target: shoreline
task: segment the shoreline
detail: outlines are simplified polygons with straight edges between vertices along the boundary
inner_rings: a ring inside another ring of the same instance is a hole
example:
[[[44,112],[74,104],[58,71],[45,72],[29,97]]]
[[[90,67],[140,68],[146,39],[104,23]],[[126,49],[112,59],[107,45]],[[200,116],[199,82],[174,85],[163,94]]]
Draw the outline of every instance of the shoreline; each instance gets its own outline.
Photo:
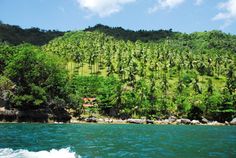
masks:
[[[210,121],[207,123],[201,123],[200,121],[194,120],[193,120],[189,122],[184,122],[181,120],[189,120],[187,119],[177,119],[174,121],[166,121],[169,119],[161,120],[155,120],[137,119],[127,119],[123,120],[119,119],[110,119],[104,118],[106,119],[97,119],[97,121],[96,122],[92,122],[84,120],[78,120],[70,119],[72,120],[68,123],[71,124],[112,124],[110,125],[115,124],[113,125],[117,124],[126,125],[132,124],[143,125],[195,125],[212,126],[233,126],[229,124],[231,123],[225,122],[227,123],[222,123],[215,121]]]
[[[213,120],[207,120],[206,118],[202,117],[197,120],[191,120],[187,118],[181,118],[174,116],[170,116],[166,119],[157,119],[159,120],[153,119],[154,120],[146,119],[145,117],[137,119],[133,118],[119,119],[117,118],[100,115],[80,115],[80,117],[73,117],[72,113],[69,112],[57,114],[52,113],[48,113],[44,111],[35,110],[29,111],[20,111],[16,109],[7,110],[4,108],[0,108],[0,123],[34,123],[57,124],[92,124],[90,123],[97,124],[143,124],[166,125],[194,125],[217,126],[225,126],[236,125],[236,118],[234,118],[229,122],[225,121],[224,123]]]
[[[222,123],[215,121],[211,121],[207,123],[203,123],[199,122],[193,123],[197,120],[193,120],[189,123],[180,122],[181,119],[177,119],[176,121],[172,122],[167,122],[166,120],[162,120],[154,121],[151,123],[147,123],[146,120],[137,119],[129,119],[123,120],[115,119],[111,119],[110,122],[106,120],[99,119],[98,118],[96,122],[94,121],[76,120],[73,119],[69,122],[59,122],[55,121],[41,122],[32,122],[28,121],[24,122],[16,121],[0,121],[0,124],[23,124],[27,123],[34,124],[91,124],[110,125],[129,125],[133,124],[140,125],[174,125],[178,126],[179,125],[198,126],[234,126],[234,125],[227,122],[226,123]],[[134,120],[139,122],[131,122],[134,121]],[[133,120],[131,121],[129,120]]]

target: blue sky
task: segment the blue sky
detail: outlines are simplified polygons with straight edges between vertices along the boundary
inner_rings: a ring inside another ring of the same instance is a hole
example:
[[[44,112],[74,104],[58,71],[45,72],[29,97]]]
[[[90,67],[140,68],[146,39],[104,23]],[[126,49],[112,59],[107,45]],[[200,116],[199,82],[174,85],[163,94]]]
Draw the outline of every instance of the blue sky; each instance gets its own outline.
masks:
[[[165,29],[172,29],[176,31],[191,33],[191,32],[217,29],[229,33],[236,34],[236,0],[0,0],[0,20],[5,23],[18,25],[24,28],[37,27],[44,29],[69,30],[80,30],[90,26],[100,23],[111,26],[120,26],[129,29],[137,30],[142,29],[152,30]]]

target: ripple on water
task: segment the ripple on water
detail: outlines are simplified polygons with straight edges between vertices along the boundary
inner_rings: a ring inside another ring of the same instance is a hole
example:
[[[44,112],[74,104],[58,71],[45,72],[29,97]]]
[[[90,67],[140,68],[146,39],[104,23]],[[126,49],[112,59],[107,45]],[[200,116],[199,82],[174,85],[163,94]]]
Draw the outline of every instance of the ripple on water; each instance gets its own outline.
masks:
[[[62,149],[66,149],[67,147],[71,147],[69,153],[76,153],[76,154],[86,158],[104,158],[117,157],[140,158],[138,157],[147,158],[170,157],[176,158],[183,157],[189,157],[193,158],[198,157],[236,157],[236,127],[232,127],[192,126],[160,126],[152,125],[148,126],[142,125],[63,125],[34,124],[0,124],[0,149],[11,149],[12,152],[25,150],[25,152],[35,152],[46,151],[49,155],[51,150],[58,152]]]

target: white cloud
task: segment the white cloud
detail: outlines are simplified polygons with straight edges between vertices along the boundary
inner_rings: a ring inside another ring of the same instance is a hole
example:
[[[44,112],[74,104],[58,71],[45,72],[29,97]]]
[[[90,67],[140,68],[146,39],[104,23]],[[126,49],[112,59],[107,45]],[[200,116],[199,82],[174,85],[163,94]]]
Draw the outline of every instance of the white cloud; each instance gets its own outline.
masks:
[[[77,0],[77,1],[81,8],[86,10],[90,12],[93,15],[98,15],[100,17],[105,17],[110,15],[121,11],[123,5],[137,1],[135,0]]]
[[[219,2],[218,7],[220,10],[225,10],[222,12],[220,12],[214,17],[213,18],[214,21],[219,20],[223,20],[224,22],[224,26],[223,24],[221,28],[223,29],[231,24],[236,18],[236,0],[229,0],[226,2],[220,3]]]
[[[150,8],[149,9],[149,13],[153,13],[159,10],[171,9],[183,3],[184,3],[185,0],[157,0],[156,4],[152,7]]]

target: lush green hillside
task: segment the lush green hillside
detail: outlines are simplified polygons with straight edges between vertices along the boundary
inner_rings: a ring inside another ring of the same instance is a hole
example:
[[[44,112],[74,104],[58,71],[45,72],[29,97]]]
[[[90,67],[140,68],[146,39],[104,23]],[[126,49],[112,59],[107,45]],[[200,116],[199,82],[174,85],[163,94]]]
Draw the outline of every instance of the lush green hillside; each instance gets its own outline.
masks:
[[[125,118],[132,117],[143,117],[152,118],[167,117],[173,115],[180,117],[187,117],[193,119],[198,119],[202,116],[221,121],[230,120],[236,115],[236,76],[235,69],[236,65],[235,44],[235,36],[216,31],[195,33],[188,35],[175,32],[173,37],[161,38],[155,41],[149,40],[145,42],[138,40],[134,42],[121,39],[114,36],[110,36],[100,31],[79,31],[68,33],[51,41],[46,45],[39,48],[27,45],[16,46],[12,47],[3,43],[0,48],[1,78],[0,86],[11,91],[9,101],[13,107],[37,108],[42,107],[55,108],[56,105],[61,107],[75,110],[77,116],[82,112],[82,98],[87,97],[91,98],[96,97],[96,108],[92,108],[91,111],[99,114]],[[14,90],[9,89],[8,83],[15,85]]]
[[[104,78],[114,77],[120,84],[114,86],[116,93],[112,94],[121,96],[111,96],[105,99],[109,103],[108,108],[104,107],[103,99],[99,104],[103,110],[108,111],[117,106],[119,114],[144,116],[157,115],[190,115],[191,110],[195,110],[199,108],[202,113],[216,118],[220,112],[227,113],[232,113],[235,109],[235,98],[233,98],[235,89],[235,76],[230,74],[234,71],[235,65],[235,55],[231,48],[225,46],[214,47],[206,49],[211,41],[203,41],[202,47],[196,45],[200,42],[195,38],[191,42],[183,40],[171,40],[171,39],[154,42],[143,43],[139,41],[134,42],[119,40],[101,33],[95,32],[72,32],[54,40],[44,47],[45,52],[52,52],[65,58],[68,62],[67,67],[70,73],[72,80],[76,79],[73,84],[77,85],[76,77],[87,76],[107,76]],[[73,94],[77,93],[82,96],[95,97],[101,95],[93,90],[86,93],[81,93],[75,89]],[[220,32],[208,32],[204,33],[198,33],[206,38],[212,33],[221,34],[233,39],[235,38]],[[188,42],[195,46],[191,48],[187,45],[181,43]],[[227,102],[225,96],[227,93],[231,96]],[[222,43],[232,42],[224,39]],[[88,82],[84,87],[90,86]],[[215,43],[218,40],[214,39]]]
[[[144,42],[152,41],[156,41],[168,38],[174,38],[177,34],[181,34],[177,32],[173,32],[172,30],[163,30],[153,31],[155,30],[150,31],[142,30],[136,31],[130,30],[126,30],[121,27],[114,27],[114,28],[100,24],[99,24],[92,27],[87,28],[83,31],[95,32],[93,31],[98,31],[104,33],[109,36],[112,36],[118,39],[127,41],[129,40],[134,42],[138,40],[140,40]]]
[[[6,42],[11,44],[16,45],[24,43],[30,43],[34,45],[43,45],[47,43],[51,40],[59,36],[61,36],[65,33],[63,32],[58,31],[52,30],[54,31],[48,30],[49,31],[43,30],[38,29],[40,28],[35,28],[23,29],[18,26],[12,25],[4,24],[0,22],[0,42]]]
[[[134,31],[130,30],[126,30],[120,27],[114,27],[114,28],[107,26],[99,24],[95,26],[87,28],[83,31],[88,31],[93,32],[95,31],[100,32],[113,37],[120,40],[131,41],[135,42],[139,40],[143,42],[158,42],[163,41],[168,39],[173,41],[172,43],[178,44],[180,46],[188,47],[189,49],[193,49],[199,51],[215,51],[218,53],[219,51],[223,51],[223,52],[227,51],[234,52],[235,54],[236,48],[236,36],[234,35],[227,34],[220,31],[215,30],[207,32],[196,32],[189,34],[177,32],[173,32],[170,28],[170,30],[160,30],[156,31],[154,30],[150,31],[144,30]]]

